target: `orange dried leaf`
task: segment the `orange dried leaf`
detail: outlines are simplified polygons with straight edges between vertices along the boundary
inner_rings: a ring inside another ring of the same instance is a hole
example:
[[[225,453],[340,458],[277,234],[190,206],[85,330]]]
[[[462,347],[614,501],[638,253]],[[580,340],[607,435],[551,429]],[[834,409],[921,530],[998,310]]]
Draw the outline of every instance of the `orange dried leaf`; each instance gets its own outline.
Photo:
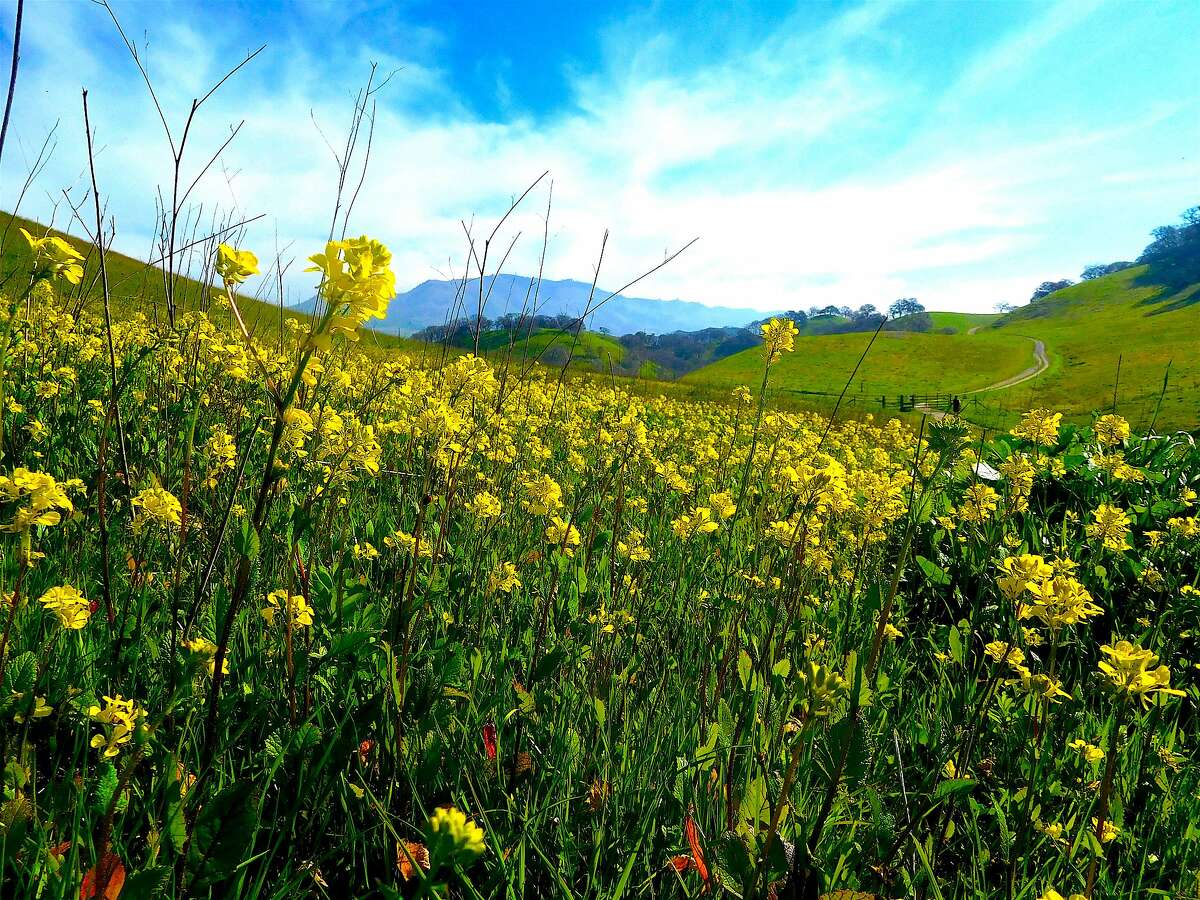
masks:
[[[80,899],[97,898],[99,900],[117,900],[124,886],[126,874],[125,868],[119,857],[110,852],[106,852],[97,864],[85,874],[80,891]]]
[[[412,841],[404,840],[397,843],[397,867],[403,880],[407,881],[416,875],[415,865],[428,872],[430,864],[428,848],[423,843]]]
[[[684,830],[691,851],[695,866],[706,886],[710,879],[710,875],[699,840],[698,831],[690,811],[685,818]]]

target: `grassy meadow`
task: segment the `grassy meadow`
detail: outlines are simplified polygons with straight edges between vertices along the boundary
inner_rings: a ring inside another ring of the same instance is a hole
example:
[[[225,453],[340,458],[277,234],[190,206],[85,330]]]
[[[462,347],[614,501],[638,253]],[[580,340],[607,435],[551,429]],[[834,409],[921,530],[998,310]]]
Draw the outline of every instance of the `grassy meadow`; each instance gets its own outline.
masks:
[[[1200,303],[1195,303],[1200,284],[1178,292],[1142,282],[1147,267],[1139,266],[1078,284],[1010,313],[995,324],[996,333],[1017,330],[1044,339],[1053,361],[1049,371],[1027,386],[1037,404],[1085,411],[1112,407],[1115,396],[1117,409],[1143,427],[1153,421],[1160,427],[1195,428],[1200,419]]]
[[[647,386],[461,354],[436,362],[356,339],[395,293],[387,248],[365,238],[333,242],[311,259],[327,312],[252,335],[243,296],[265,279],[249,249],[213,247],[206,294],[172,323],[131,301],[109,324],[70,243],[9,235],[0,350],[0,524],[4,551],[0,611],[0,884],[6,897],[247,897],[948,898],[1185,897],[1200,893],[1200,759],[1197,748],[1200,451],[1181,436],[1142,436],[1113,414],[1076,426],[1051,409],[1032,410],[1012,431],[982,442],[960,419],[830,421],[768,402],[811,345],[779,321],[764,327],[764,348],[737,359],[744,384],[701,402]],[[998,329],[967,340],[1020,369],[1030,349]],[[880,335],[885,348],[959,335]]]
[[[1018,373],[1034,363],[1033,344],[1027,337],[1004,330],[982,330],[969,336],[968,328],[956,333],[893,331],[880,331],[849,387],[848,395],[877,401],[879,396],[918,393],[961,393],[986,387]],[[831,335],[801,336],[796,339],[796,352],[780,360],[770,384],[775,392],[805,391],[838,394],[874,336],[870,333],[859,332]],[[761,379],[761,351],[753,348],[723,359],[681,378],[684,383],[701,383],[731,388],[739,384],[756,385]]]
[[[1027,408],[1046,407],[1062,412],[1071,422],[1086,423],[1098,412],[1119,412],[1140,428],[1193,429],[1200,420],[1200,361],[1195,334],[1200,333],[1200,303],[1195,303],[1197,284],[1179,292],[1145,283],[1146,267],[1138,266],[1072,286],[1004,315],[933,312],[931,332],[881,332],[848,387],[846,402],[855,413],[880,412],[879,397],[913,394],[972,395],[962,415],[981,427],[1008,429]],[[796,353],[781,361],[771,382],[775,397],[808,394],[814,410],[828,411],[846,383],[871,339],[871,334],[812,335],[800,330]],[[755,349],[726,358],[685,375],[683,383],[721,388],[758,384]],[[990,389],[1034,365],[1034,340],[1043,341],[1050,365],[1040,374],[1009,387]]]
[[[610,364],[618,365],[624,357],[624,348],[617,339],[601,333],[581,330],[577,337],[571,330],[539,328],[527,336],[513,335],[503,330],[488,331],[480,335],[479,351],[497,358],[530,363],[538,361],[548,364],[560,363],[569,357],[572,364],[603,370]]]

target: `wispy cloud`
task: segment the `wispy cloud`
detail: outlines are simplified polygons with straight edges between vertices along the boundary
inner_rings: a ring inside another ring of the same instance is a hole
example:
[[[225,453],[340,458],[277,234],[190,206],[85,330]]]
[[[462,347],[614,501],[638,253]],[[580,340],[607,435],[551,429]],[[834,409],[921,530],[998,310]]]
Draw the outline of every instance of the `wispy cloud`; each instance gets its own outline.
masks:
[[[1124,117],[1126,127],[1086,118],[1026,130],[974,115],[968,131],[947,140],[947,123],[922,113],[951,101],[961,106],[979,87],[1003,87],[1009,65],[1029,66],[1090,18],[1091,6],[1064,5],[998,39],[981,38],[964,66],[941,83],[897,81],[888,61],[916,38],[899,41],[906,5],[868,4],[817,24],[787,17],[729,57],[696,60],[669,27],[647,28],[644,22],[614,24],[602,39],[601,64],[551,73],[567,80],[569,101],[548,114],[525,114],[502,67],[494,74],[503,114],[491,120],[476,113],[443,62],[444,35],[391,16],[387,39],[362,29],[358,10],[333,14],[328,28],[360,28],[362,43],[328,54],[299,27],[267,35],[268,50],[216,96],[192,133],[191,173],[243,118],[243,129],[218,166],[197,185],[196,202],[269,216],[247,241],[265,252],[278,240],[306,253],[325,237],[333,200],[333,161],[314,120],[332,137],[344,129],[355,83],[372,59],[396,75],[380,97],[370,171],[352,226],[378,235],[393,247],[402,284],[442,276],[462,263],[462,220],[495,218],[540,171],[551,170],[554,189],[548,276],[589,278],[605,228],[612,232],[601,281],[613,285],[660,260],[665,251],[699,235],[697,248],[641,286],[645,294],[767,309],[820,303],[886,303],[898,295],[915,295],[937,308],[983,309],[1000,300],[1019,300],[1037,280],[1071,274],[1095,255],[1065,233],[1107,185],[1136,184],[1149,211],[1188,205],[1182,191],[1200,172],[1192,159],[1163,167],[1143,151],[1146,134],[1187,135],[1188,101],[1164,97],[1158,111]],[[158,117],[100,9],[63,4],[58,15],[29,17],[15,134],[27,149],[58,119],[61,141],[31,212],[44,213],[58,191],[82,173],[77,85],[91,87],[101,146],[100,180],[118,220],[119,248],[146,254],[157,186],[169,180],[170,162]],[[221,31],[221,19],[179,16],[169,25],[137,19],[147,7],[120,8],[130,34],[150,32],[145,58],[173,124],[181,125],[191,99],[243,53],[255,35]],[[536,268],[546,195],[540,192],[512,219],[510,234],[522,234],[507,269],[524,273]],[[4,187],[13,182],[19,156],[5,154]],[[299,277],[290,286],[298,300],[309,287]]]

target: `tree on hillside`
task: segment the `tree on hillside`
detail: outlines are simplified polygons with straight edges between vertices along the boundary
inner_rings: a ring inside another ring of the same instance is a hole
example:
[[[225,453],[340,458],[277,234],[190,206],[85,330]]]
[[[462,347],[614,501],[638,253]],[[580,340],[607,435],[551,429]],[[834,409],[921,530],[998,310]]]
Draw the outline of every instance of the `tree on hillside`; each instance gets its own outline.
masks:
[[[1121,261],[1105,264],[1095,264],[1087,266],[1081,274],[1080,278],[1085,281],[1108,275],[1132,267],[1134,263],[1126,261]]]
[[[1031,302],[1035,302],[1057,291],[1073,285],[1075,282],[1071,279],[1064,279],[1060,281],[1045,281],[1036,289],[1031,297]]]
[[[993,307],[995,312],[1003,314],[1011,312],[1017,308],[1015,304],[1005,301],[995,303]]]
[[[905,316],[915,315],[926,312],[925,307],[914,298],[900,298],[891,304],[888,311],[890,318],[895,319],[901,318]]]
[[[1150,265],[1149,280],[1179,289],[1200,281],[1200,206],[1193,206],[1181,214],[1181,224],[1160,226],[1152,231],[1153,242],[1145,248],[1137,262]]]
[[[896,299],[888,308],[889,317],[885,326],[885,330],[896,331],[928,332],[932,330],[933,320],[923,305],[913,297]]]
[[[867,303],[859,307],[851,316],[853,329],[859,331],[875,330],[886,317],[872,304]]]

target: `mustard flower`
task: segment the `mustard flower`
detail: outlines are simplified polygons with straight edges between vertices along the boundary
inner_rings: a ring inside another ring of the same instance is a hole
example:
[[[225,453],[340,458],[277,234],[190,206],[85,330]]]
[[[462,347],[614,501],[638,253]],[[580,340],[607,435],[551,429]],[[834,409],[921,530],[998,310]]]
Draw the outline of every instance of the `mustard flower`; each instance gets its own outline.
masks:
[[[271,628],[276,625],[276,616],[281,612],[285,613],[287,623],[292,629],[312,626],[314,621],[313,610],[302,595],[289,595],[286,590],[281,589],[270,592],[266,597],[266,605],[259,612]]]
[[[453,806],[444,806],[436,809],[429,821],[429,828],[430,845],[437,841],[453,855],[460,855],[472,858],[485,852],[484,831],[462,812]]]
[[[1115,645],[1103,645],[1100,650],[1108,658],[1100,660],[1098,667],[1115,690],[1137,699],[1145,706],[1149,706],[1151,697],[1156,695],[1171,696],[1184,696],[1184,692],[1170,687],[1170,669],[1165,665],[1156,666],[1159,658],[1149,650],[1138,647],[1122,639]]]
[[[76,588],[67,585],[50,588],[44,592],[38,600],[42,605],[57,616],[61,625],[68,630],[80,630],[86,625],[92,613],[91,604]]]
[[[764,353],[768,363],[772,363],[786,352],[793,352],[795,348],[795,339],[798,334],[798,330],[792,320],[786,319],[773,318],[761,326]]]
[[[19,228],[34,254],[34,277],[59,277],[71,284],[78,285],[81,281],[84,273],[82,255],[63,239],[54,235],[36,239],[25,228]]]
[[[227,287],[243,283],[248,277],[260,274],[257,257],[250,250],[238,250],[222,242],[217,249],[214,264],[217,272]]]

